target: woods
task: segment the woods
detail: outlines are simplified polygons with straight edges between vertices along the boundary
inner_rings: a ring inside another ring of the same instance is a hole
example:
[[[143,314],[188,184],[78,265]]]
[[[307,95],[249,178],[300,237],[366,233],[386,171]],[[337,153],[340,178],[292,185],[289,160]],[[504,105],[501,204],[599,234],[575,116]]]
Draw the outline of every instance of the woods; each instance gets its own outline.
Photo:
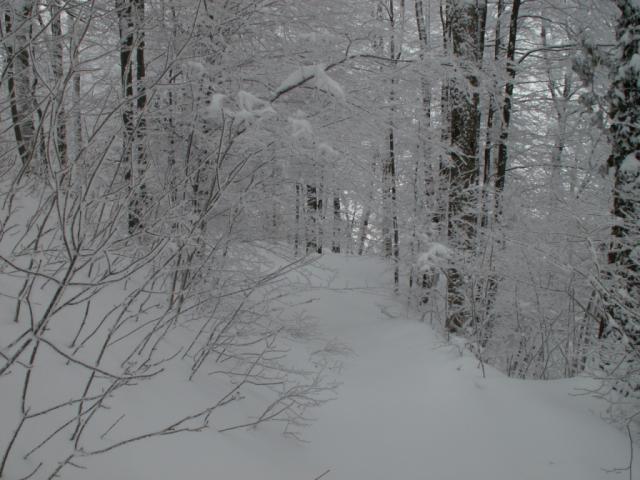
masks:
[[[611,417],[625,426],[640,408],[640,103],[640,4],[635,0],[345,0],[310,1],[212,0],[0,0],[1,25],[0,164],[1,171],[0,290],[8,336],[0,337],[0,388],[10,390],[15,419],[8,442],[0,443],[0,478],[52,478],[86,458],[149,437],[210,428],[216,411],[241,400],[245,386],[265,389],[263,409],[220,430],[281,420],[288,434],[307,422],[307,410],[325,402],[337,384],[326,375],[335,359],[330,341],[302,365],[286,353],[306,334],[304,319],[281,318],[278,300],[301,285],[291,285],[284,276],[324,253],[386,258],[395,278],[393,292],[445,337],[458,336],[478,359],[515,378],[547,380],[585,375],[602,380],[596,393],[611,402]],[[111,399],[180,369],[187,380],[215,372],[215,394],[209,403],[156,422],[154,430],[108,435],[128,412],[108,409]],[[52,361],[64,364],[70,395],[46,399],[42,370]],[[36,460],[47,448],[55,452],[56,461]]]

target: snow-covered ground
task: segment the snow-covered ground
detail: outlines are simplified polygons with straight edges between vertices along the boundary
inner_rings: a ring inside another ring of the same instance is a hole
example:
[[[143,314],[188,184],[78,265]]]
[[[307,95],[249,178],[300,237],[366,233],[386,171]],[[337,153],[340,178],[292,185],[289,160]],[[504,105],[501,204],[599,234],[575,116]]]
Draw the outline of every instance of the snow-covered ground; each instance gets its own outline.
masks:
[[[255,429],[241,429],[220,433],[214,430],[152,439],[88,459],[87,470],[65,469],[64,479],[119,480],[193,480],[197,479],[330,480],[527,480],[601,480],[609,478],[628,478],[628,472],[607,474],[607,470],[626,466],[629,460],[629,443],[625,434],[599,418],[603,405],[589,396],[576,395],[588,380],[541,382],[511,380],[487,366],[485,379],[476,359],[445,342],[391,294],[384,263],[373,259],[326,255],[319,262],[322,268],[311,267],[308,290],[285,299],[291,314],[300,310],[315,318],[318,333],[351,351],[343,357],[343,368],[335,372],[341,384],[335,399],[311,413],[317,420],[302,432],[304,442],[283,436],[277,425],[264,424]],[[207,391],[192,382],[182,381],[173,387],[173,394],[159,393],[157,405],[146,405],[140,409],[164,409],[171,418],[171,405],[198,404]],[[8,436],[8,427],[1,426],[0,438]],[[224,418],[214,419],[217,428],[224,427]]]

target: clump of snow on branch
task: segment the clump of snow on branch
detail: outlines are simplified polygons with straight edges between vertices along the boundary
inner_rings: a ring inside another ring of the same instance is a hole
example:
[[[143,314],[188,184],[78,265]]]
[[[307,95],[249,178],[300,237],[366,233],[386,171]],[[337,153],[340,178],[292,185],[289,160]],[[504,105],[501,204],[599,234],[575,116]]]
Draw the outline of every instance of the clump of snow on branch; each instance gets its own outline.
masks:
[[[292,129],[291,135],[295,138],[306,137],[313,138],[313,130],[311,125],[309,121],[303,118],[295,117],[289,117],[288,120],[291,125]]]
[[[316,68],[316,87],[321,90],[325,91],[342,101],[344,101],[345,97],[344,91],[339,83],[337,82],[328,75],[325,70],[320,64]]]
[[[447,264],[452,255],[451,251],[447,246],[433,241],[429,246],[426,252],[419,255],[418,260],[418,265],[420,269],[425,270],[442,267]]]
[[[258,118],[260,118],[271,115],[276,113],[269,101],[263,100],[248,92],[244,91],[239,91],[237,95],[237,100],[239,111],[233,114],[236,118],[249,121]]]
[[[276,93],[281,93],[289,90],[311,79],[315,76],[316,66],[301,66],[296,69],[288,76],[285,79],[276,90]]]
[[[621,172],[628,174],[637,174],[640,170],[640,152],[635,152],[628,154],[619,167]]]
[[[217,93],[211,97],[210,102],[205,110],[205,114],[211,118],[220,118],[223,113],[223,102],[226,97],[227,96],[223,94]]]
[[[325,154],[329,156],[338,156],[339,154],[332,146],[325,142],[322,142],[318,144],[318,149],[320,152]]]
[[[186,71],[187,70],[193,75],[197,77],[202,77],[206,74],[206,70],[205,66],[201,63],[196,61],[187,61],[184,66]]]
[[[332,95],[342,101],[344,101],[345,95],[344,91],[340,84],[333,79],[326,73],[325,66],[321,64],[299,67],[286,77],[276,90],[277,94],[285,92],[310,80],[314,80],[314,84],[317,89],[322,90]]]

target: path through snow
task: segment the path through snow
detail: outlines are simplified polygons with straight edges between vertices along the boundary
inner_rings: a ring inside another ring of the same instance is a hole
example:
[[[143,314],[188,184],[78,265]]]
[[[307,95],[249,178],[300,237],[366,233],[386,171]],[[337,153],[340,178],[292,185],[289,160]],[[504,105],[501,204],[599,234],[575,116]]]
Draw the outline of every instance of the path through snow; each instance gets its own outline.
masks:
[[[322,480],[603,480],[610,478],[628,478],[628,474],[607,474],[603,468],[623,467],[628,461],[629,446],[625,435],[599,418],[591,409],[600,407],[592,398],[570,396],[580,381],[531,382],[508,379],[488,367],[485,379],[476,360],[445,344],[423,323],[389,295],[388,278],[381,263],[361,258],[349,258],[328,255],[322,259],[323,270],[316,271],[312,288],[292,301],[317,319],[320,331],[349,345],[354,354],[345,358],[338,397],[315,413],[317,421],[303,433],[308,443],[299,443],[278,434],[266,425],[256,431],[208,432],[196,435],[155,439],[95,460],[91,480],[136,479],[312,480],[327,471]],[[72,478],[90,478],[77,471]]]
[[[308,435],[310,452],[314,460],[321,455],[331,468],[332,478],[355,480],[391,479],[476,480],[602,480],[608,476],[602,469],[623,466],[628,460],[628,443],[623,435],[591,412],[589,406],[596,406],[590,398],[570,396],[578,381],[540,382],[512,380],[489,368],[485,379],[476,360],[467,355],[461,356],[457,348],[445,345],[427,326],[407,316],[402,306],[386,295],[388,283],[384,282],[385,289],[326,291],[310,310],[320,318],[326,331],[351,345],[356,355],[347,360],[338,399],[324,407]],[[380,267],[357,259],[346,260],[334,257],[324,261],[342,271],[332,283],[332,287],[355,286],[380,279]]]

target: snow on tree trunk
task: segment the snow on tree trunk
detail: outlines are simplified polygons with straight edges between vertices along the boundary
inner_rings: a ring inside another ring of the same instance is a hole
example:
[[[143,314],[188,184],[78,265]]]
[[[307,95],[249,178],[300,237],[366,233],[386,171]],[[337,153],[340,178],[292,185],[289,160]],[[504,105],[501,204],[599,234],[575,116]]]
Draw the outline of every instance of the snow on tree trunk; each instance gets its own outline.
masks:
[[[449,0],[447,4],[446,23],[454,64],[463,71],[463,75],[453,75],[448,86],[448,97],[450,117],[451,153],[444,174],[449,179],[448,225],[447,229],[450,242],[460,249],[460,257],[473,248],[476,228],[476,194],[478,178],[478,148],[480,121],[477,68],[481,65],[484,41],[483,17],[486,6],[459,0]],[[456,331],[468,321],[468,312],[464,312],[465,282],[461,264],[457,264],[448,270],[448,295],[449,313],[445,324],[450,331]]]
[[[640,250],[640,27],[640,5],[633,0],[616,0],[621,13],[616,30],[618,55],[610,95],[610,135],[613,149],[608,164],[615,169],[615,180],[612,211],[615,223],[612,228],[612,240],[608,256],[609,267],[606,275],[608,283],[607,313],[610,327],[622,334],[624,342],[637,354],[640,350]]]

